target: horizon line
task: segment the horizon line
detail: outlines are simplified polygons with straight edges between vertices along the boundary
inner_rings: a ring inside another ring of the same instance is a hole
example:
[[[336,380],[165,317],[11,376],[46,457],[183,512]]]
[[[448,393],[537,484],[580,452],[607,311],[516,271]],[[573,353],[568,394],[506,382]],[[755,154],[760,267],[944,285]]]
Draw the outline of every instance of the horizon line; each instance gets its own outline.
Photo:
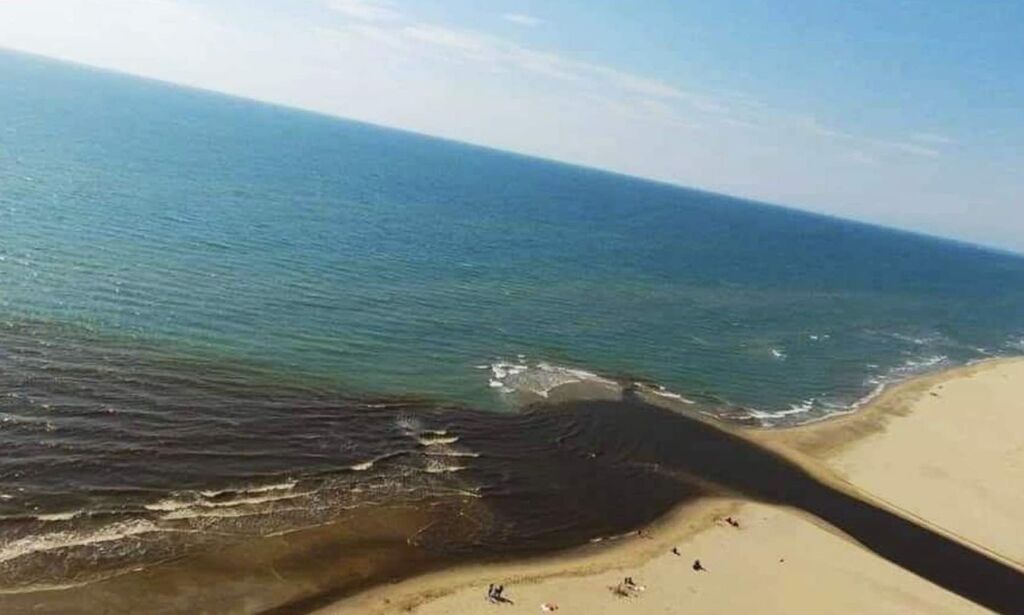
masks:
[[[777,209],[916,236],[1017,258],[1024,258],[1024,250],[1001,245],[994,245],[961,238],[943,235],[912,228],[884,224],[879,222],[818,211],[799,204],[786,204],[763,200],[759,197],[723,192],[697,186],[685,185],[666,179],[628,173],[618,170],[549,157],[540,154],[515,150],[423,132],[398,126],[377,123],[319,110],[209,88],[82,62],[0,45],[0,52],[10,53],[69,67],[94,71],[106,74],[209,95],[218,96],[247,103],[267,106],[286,111],[307,114],[326,119],[350,123],[440,141],[465,147],[477,148],[498,154],[569,167],[579,170],[597,173],[730,199],[753,206]]]

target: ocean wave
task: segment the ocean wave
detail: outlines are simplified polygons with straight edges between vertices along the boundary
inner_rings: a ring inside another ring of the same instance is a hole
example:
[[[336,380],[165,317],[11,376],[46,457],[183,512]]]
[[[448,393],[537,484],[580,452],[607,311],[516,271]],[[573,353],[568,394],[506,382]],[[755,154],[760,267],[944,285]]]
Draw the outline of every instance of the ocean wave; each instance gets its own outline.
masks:
[[[176,521],[192,519],[222,519],[246,517],[267,514],[267,510],[262,508],[258,509],[249,508],[239,509],[235,508],[221,509],[215,509],[190,507],[168,512],[159,518],[164,521]],[[275,508],[273,512],[278,515],[292,511],[307,510],[300,507]]]
[[[886,384],[904,380],[909,377],[925,373],[951,364],[950,360],[947,355],[936,354],[908,359],[901,364],[890,368],[882,373],[868,378],[866,383],[871,385]]]
[[[755,419],[762,427],[773,427],[781,425],[794,426],[816,422],[835,416],[852,413],[866,406],[882,394],[888,387],[913,377],[953,365],[947,355],[926,355],[905,360],[904,362],[865,379],[864,386],[870,388],[869,392],[851,402],[829,397],[811,397],[792,404],[786,409],[778,410],[765,410],[754,408],[744,408],[740,414],[741,418]],[[876,364],[868,364],[869,369],[878,369]]]
[[[433,449],[425,451],[424,454],[428,456],[457,457],[476,458],[480,457],[480,454],[475,452],[454,449],[447,447],[443,449]]]
[[[293,479],[282,483],[258,486],[238,488],[232,488],[217,490],[200,490],[199,493],[205,497],[216,497],[231,493],[264,493],[273,491],[290,490],[299,483]]]
[[[87,546],[98,543],[118,541],[129,537],[164,531],[149,520],[132,520],[100,527],[94,530],[78,532],[72,531],[62,531],[30,536],[14,540],[0,546],[0,563],[37,553],[73,547]]]
[[[822,406],[816,398],[808,398],[797,403],[791,404],[788,409],[772,411],[761,410],[754,408],[745,408],[743,412],[746,417],[754,419],[763,427],[774,427],[781,424],[796,425],[820,419],[823,415],[815,413],[821,410]],[[807,416],[804,420],[789,418]]]
[[[446,463],[442,460],[437,458],[428,458],[425,463],[423,469],[426,473],[434,474],[449,473],[461,471],[466,469],[466,466],[462,466],[453,464]]]
[[[171,512],[184,509],[194,508],[209,509],[248,506],[298,498],[313,493],[307,491],[297,492],[292,489],[297,485],[297,481],[289,481],[281,484],[234,490],[230,489],[211,491],[193,491],[178,492],[167,498],[142,506],[147,510],[155,512]],[[224,497],[230,493],[234,497]]]
[[[422,470],[431,474],[449,473],[464,470],[465,466],[452,464],[444,460],[448,458],[475,458],[481,456],[476,452],[452,446],[460,441],[460,437],[443,428],[427,428],[421,420],[415,417],[400,417],[395,423],[402,432],[420,446],[422,450],[390,453],[373,460],[354,465],[350,469],[361,470],[372,468],[373,464],[381,459],[395,456],[401,454],[411,453],[416,456],[422,461]]]
[[[541,360],[533,364],[528,363],[523,355],[520,355],[515,362],[501,360],[488,365],[492,375],[489,380],[489,386],[507,394],[528,393],[547,398],[553,389],[568,384],[586,382],[619,388],[619,383],[582,369],[552,364]]]
[[[42,521],[63,521],[70,520],[80,515],[85,514],[85,511],[77,510],[79,511],[72,511],[57,513],[53,513],[36,515],[35,519]]]
[[[416,439],[421,446],[428,447],[448,445],[453,444],[459,441],[459,436],[449,436],[426,433],[419,435]]]
[[[398,416],[395,420],[395,425],[399,430],[407,435],[421,431],[423,428],[423,424],[420,418],[406,414]]]
[[[868,328],[863,330],[864,333],[876,337],[884,338],[919,348],[924,347],[935,347],[938,345],[948,344],[954,342],[942,333],[934,331],[914,332],[888,331]]]
[[[654,396],[670,400],[688,405],[695,405],[697,402],[691,399],[687,398],[680,394],[672,391],[660,385],[650,385],[643,388],[644,392]]]
[[[379,455],[371,459],[353,464],[347,467],[348,470],[359,472],[364,472],[374,467],[376,463],[399,456],[406,455],[409,451],[401,450]]]
[[[762,419],[777,419],[790,416],[809,413],[815,409],[816,405],[816,398],[809,398],[798,403],[792,404],[788,409],[769,412],[751,408],[747,409],[748,414],[753,418]]]

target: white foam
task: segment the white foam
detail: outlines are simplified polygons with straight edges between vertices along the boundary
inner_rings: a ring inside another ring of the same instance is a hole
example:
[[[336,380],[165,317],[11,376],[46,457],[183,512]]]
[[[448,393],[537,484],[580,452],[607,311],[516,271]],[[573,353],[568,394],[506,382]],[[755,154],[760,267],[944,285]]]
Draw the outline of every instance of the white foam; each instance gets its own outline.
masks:
[[[775,348],[770,348],[770,352],[775,359],[781,360],[785,360],[787,357],[786,353],[782,350]]]
[[[692,405],[696,403],[695,401],[687,398],[677,393],[671,391],[659,385],[647,390],[649,393],[660,397],[680,402],[688,405]]]
[[[81,514],[84,511],[72,511],[69,512],[46,514],[37,515],[35,518],[41,521],[58,521],[69,520]]]
[[[180,492],[171,497],[160,500],[156,502],[143,505],[145,509],[156,512],[170,512],[192,508],[202,508],[206,509],[245,506],[292,499],[307,495],[313,492],[293,492],[292,488],[298,484],[295,480],[280,484],[237,490],[202,491],[196,492]],[[235,494],[239,497],[216,500],[210,498],[220,497],[226,494]]]
[[[504,393],[530,393],[547,398],[551,390],[560,386],[573,383],[588,382],[615,387],[620,386],[616,382],[585,370],[553,364],[542,361],[532,364],[528,363],[524,355],[519,355],[517,361],[498,361],[490,365],[491,377],[488,385]]]
[[[151,522],[144,520],[134,520],[104,526],[88,532],[77,532],[63,531],[25,537],[12,541],[0,546],[0,563],[31,554],[59,549],[120,540],[127,537],[162,531]]]
[[[424,467],[425,472],[435,474],[457,472],[466,469],[465,466],[461,466],[447,463],[439,459],[432,458],[428,458]]]
[[[151,511],[171,511],[192,506],[196,502],[192,501],[178,500],[167,498],[154,503],[144,505],[144,508]]]
[[[423,428],[422,423],[418,418],[408,415],[403,415],[396,418],[395,425],[402,431],[408,434],[420,431]]]
[[[900,341],[918,346],[922,346],[942,340],[942,336],[937,334],[923,337],[908,335],[897,332],[891,332],[886,335],[892,338]]]
[[[418,443],[423,446],[428,447],[454,444],[459,441],[459,436],[441,436],[428,434],[424,434],[416,438]]]
[[[219,508],[245,506],[292,499],[314,494],[310,491],[304,492],[295,492],[284,494],[239,498],[230,500],[214,502],[199,502],[195,505],[202,508]]]
[[[745,409],[748,414],[752,417],[761,420],[781,419],[783,417],[809,413],[815,409],[817,400],[813,397],[796,404],[791,404],[788,409],[771,412],[750,408]]]
[[[428,450],[423,454],[430,456],[453,457],[478,458],[480,454],[475,452],[452,449],[448,447],[443,447],[445,448]]]
[[[876,399],[890,386],[914,376],[925,373],[948,363],[949,359],[944,355],[933,355],[907,360],[902,364],[889,369],[883,374],[868,378],[864,383],[873,386],[870,392],[852,403],[846,405],[826,400],[819,400],[812,398],[791,406],[789,410],[774,412],[765,412],[754,410],[748,410],[751,416],[762,421],[765,426],[773,426],[775,423],[767,423],[762,419],[777,419],[787,416],[803,414],[813,414],[805,420],[790,423],[795,425],[815,422],[835,416],[852,413],[864,407]],[[823,412],[812,412],[816,409],[827,409]],[[869,364],[869,367],[877,368],[877,365]]]
[[[161,519],[167,521],[173,521],[200,518],[235,518],[265,514],[269,511],[265,509],[257,509],[245,508],[241,509],[233,508],[223,509],[187,508],[186,509],[176,510],[161,516]],[[285,511],[306,510],[305,508],[292,507],[275,509],[274,513],[278,514]]]
[[[296,480],[291,480],[281,483],[262,486],[249,487],[234,489],[210,490],[202,490],[198,492],[205,497],[214,497],[229,493],[263,493],[272,491],[289,490],[293,488],[298,484]]]
[[[891,368],[882,374],[871,377],[867,381],[868,384],[885,384],[905,379],[908,377],[926,372],[949,362],[947,355],[930,355],[930,356],[908,359],[902,364]]]
[[[880,395],[885,392],[888,383],[879,383],[870,392],[851,404],[850,405],[850,412],[871,402]]]
[[[397,451],[395,452],[382,454],[369,460],[361,462],[348,466],[349,470],[361,472],[366,471],[374,467],[377,462],[405,454],[406,451]]]

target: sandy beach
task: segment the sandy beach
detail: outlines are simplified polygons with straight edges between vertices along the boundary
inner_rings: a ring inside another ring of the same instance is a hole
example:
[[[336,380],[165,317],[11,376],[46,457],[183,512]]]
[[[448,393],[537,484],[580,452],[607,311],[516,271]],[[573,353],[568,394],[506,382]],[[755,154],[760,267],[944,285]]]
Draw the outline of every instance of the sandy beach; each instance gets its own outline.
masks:
[[[558,613],[762,613],[980,613],[989,611],[876,555],[833,527],[806,513],[738,498],[715,497],[688,504],[634,535],[608,540],[556,556],[521,562],[467,566],[426,575],[364,592],[318,611],[324,615],[411,613],[431,615],[486,613],[536,613],[555,606]],[[1008,566],[1024,571],[1024,535],[1017,527],[1024,500],[1024,359],[1006,359],[986,362],[922,377],[894,386],[858,412],[816,424],[783,430],[743,430],[738,433],[791,459],[824,482],[967,545]],[[489,604],[485,598],[490,583],[505,585],[504,595],[514,603]],[[636,584],[622,596],[613,591],[627,576]],[[692,569],[698,558],[705,570]]]

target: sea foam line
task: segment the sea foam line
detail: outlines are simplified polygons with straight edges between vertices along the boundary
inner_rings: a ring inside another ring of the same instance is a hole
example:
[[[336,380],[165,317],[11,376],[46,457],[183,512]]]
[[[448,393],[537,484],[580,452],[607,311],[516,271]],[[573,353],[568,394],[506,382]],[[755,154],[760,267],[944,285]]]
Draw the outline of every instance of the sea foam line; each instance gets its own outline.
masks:
[[[586,382],[609,386],[618,387],[620,383],[582,369],[552,364],[541,360],[531,365],[521,354],[515,362],[500,360],[489,365],[491,376],[489,386],[503,393],[514,393],[521,392],[530,393],[546,398],[554,388],[568,384]]]
[[[151,522],[144,520],[133,520],[101,527],[91,532],[83,533],[64,531],[20,538],[0,546],[0,563],[36,553],[71,547],[85,546],[93,544],[120,540],[132,536],[164,531]]]

